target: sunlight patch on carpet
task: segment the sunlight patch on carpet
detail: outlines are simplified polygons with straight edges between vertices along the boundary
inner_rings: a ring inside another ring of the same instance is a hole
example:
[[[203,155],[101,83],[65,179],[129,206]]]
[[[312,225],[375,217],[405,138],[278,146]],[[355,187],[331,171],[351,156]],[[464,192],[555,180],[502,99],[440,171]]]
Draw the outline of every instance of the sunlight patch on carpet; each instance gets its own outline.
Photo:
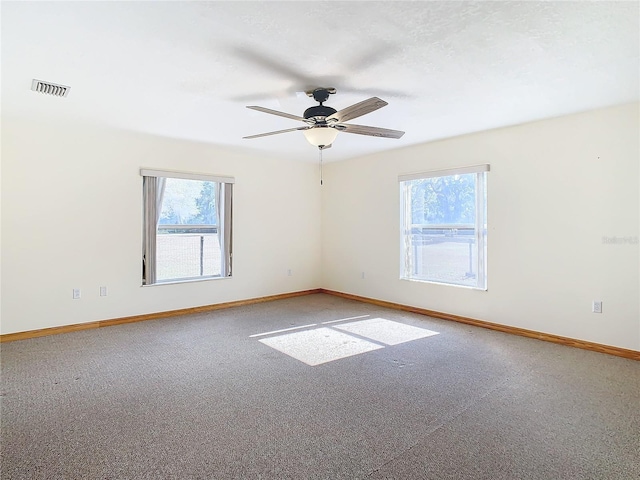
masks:
[[[384,348],[380,345],[342,333],[325,327],[316,329],[286,334],[259,340],[260,342],[296,359],[308,365],[313,366],[374,350]]]
[[[308,365],[313,366],[356,355],[432,336],[439,333],[430,330],[380,318],[373,318],[349,323],[332,324],[341,321],[321,322],[325,325],[331,322],[331,325],[314,328],[317,324],[306,325],[252,335],[251,338],[260,337],[296,329],[310,328],[306,330],[293,332],[261,339],[260,342]],[[342,320],[349,320],[356,318],[369,317],[364,316],[347,318]]]
[[[416,327],[380,318],[375,318],[344,324],[336,325],[335,328],[388,345],[395,345],[439,334],[438,333],[427,329]]]

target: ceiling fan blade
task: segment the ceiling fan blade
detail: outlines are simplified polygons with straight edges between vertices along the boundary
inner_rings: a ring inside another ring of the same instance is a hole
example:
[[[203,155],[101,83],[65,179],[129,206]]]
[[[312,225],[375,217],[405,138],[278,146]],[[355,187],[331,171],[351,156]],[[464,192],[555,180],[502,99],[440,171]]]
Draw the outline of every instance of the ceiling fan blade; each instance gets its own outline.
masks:
[[[324,85],[338,85],[344,83],[341,77],[332,76],[318,78],[317,75],[309,76],[297,68],[298,62],[291,64],[268,54],[265,51],[253,50],[243,47],[232,47],[231,52],[240,59],[246,62],[260,67],[274,75],[278,78],[294,83],[280,93],[282,94],[293,95],[299,92],[305,92],[313,90]]]
[[[250,139],[267,136],[283,133],[295,131],[300,130],[306,130],[313,127],[305,126],[303,127],[299,127],[282,130],[265,133],[259,134],[243,137],[243,139]]]
[[[347,121],[351,119],[356,118],[374,111],[389,104],[377,97],[373,97],[338,111],[335,113],[327,117],[327,120],[331,120],[335,119],[339,122]]]
[[[359,95],[368,94],[373,94],[377,96],[384,96],[385,98],[390,97],[396,99],[412,99],[416,96],[403,91],[387,89],[383,89],[367,86],[360,86],[357,88],[353,88],[348,85],[340,85],[340,93],[347,93]],[[262,98],[268,98],[263,96]]]
[[[239,47],[233,47],[232,50],[235,55],[246,61],[260,66],[283,78],[290,79],[294,79],[298,82],[305,85],[313,83],[313,79],[304,74],[293,67],[285,63],[270,56],[264,52],[253,51],[247,48]]]
[[[346,124],[339,124],[335,126],[339,130],[348,133],[352,133],[356,134],[380,137],[390,138],[394,138],[398,139],[402,137],[405,132],[403,131],[394,130],[376,127],[358,125]]]
[[[301,121],[307,123],[311,123],[310,121],[302,117],[266,108],[257,106],[247,106],[247,108],[262,112],[279,116],[292,119]]]

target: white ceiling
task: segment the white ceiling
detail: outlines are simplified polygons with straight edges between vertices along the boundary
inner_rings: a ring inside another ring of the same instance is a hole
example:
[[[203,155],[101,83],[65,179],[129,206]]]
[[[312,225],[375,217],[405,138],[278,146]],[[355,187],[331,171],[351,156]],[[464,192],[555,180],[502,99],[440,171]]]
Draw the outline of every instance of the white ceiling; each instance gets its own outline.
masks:
[[[639,100],[639,2],[418,2],[2,2],[2,115],[85,122],[160,135],[251,149],[283,157],[316,162],[318,156],[299,131],[244,141],[243,136],[304,125],[296,121],[246,109],[245,105],[257,105],[298,115],[316,102],[300,93],[312,87],[335,87],[339,91],[326,102],[337,110],[376,95],[390,104],[352,122],[407,131],[400,140],[341,133],[323,158],[327,162],[452,136]],[[51,97],[30,91],[33,78],[72,86],[68,98]]]

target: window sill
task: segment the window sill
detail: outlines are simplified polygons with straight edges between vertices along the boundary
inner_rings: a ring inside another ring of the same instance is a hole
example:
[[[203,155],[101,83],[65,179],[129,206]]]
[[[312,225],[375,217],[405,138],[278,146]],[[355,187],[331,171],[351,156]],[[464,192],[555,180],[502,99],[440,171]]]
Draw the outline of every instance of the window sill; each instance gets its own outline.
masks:
[[[414,278],[400,277],[400,281],[405,281],[423,283],[442,286],[448,286],[461,288],[471,290],[483,291],[487,291],[489,289],[486,287],[480,287],[464,285],[443,282],[439,282],[431,280],[425,280]]]
[[[142,284],[141,287],[153,287],[158,286],[179,284],[188,283],[204,282],[209,281],[216,280],[231,279],[232,276],[210,276],[206,277],[188,278],[162,281],[152,284]]]

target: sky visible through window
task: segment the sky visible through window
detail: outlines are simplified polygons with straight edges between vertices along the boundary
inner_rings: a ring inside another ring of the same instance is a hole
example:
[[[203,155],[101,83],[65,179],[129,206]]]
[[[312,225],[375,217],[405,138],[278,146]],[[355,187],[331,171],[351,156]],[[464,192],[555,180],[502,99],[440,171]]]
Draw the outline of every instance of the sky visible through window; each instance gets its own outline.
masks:
[[[217,225],[217,217],[215,205],[215,182],[173,178],[166,178],[166,182],[162,202],[161,214],[159,222],[162,226],[168,224],[175,225]]]

